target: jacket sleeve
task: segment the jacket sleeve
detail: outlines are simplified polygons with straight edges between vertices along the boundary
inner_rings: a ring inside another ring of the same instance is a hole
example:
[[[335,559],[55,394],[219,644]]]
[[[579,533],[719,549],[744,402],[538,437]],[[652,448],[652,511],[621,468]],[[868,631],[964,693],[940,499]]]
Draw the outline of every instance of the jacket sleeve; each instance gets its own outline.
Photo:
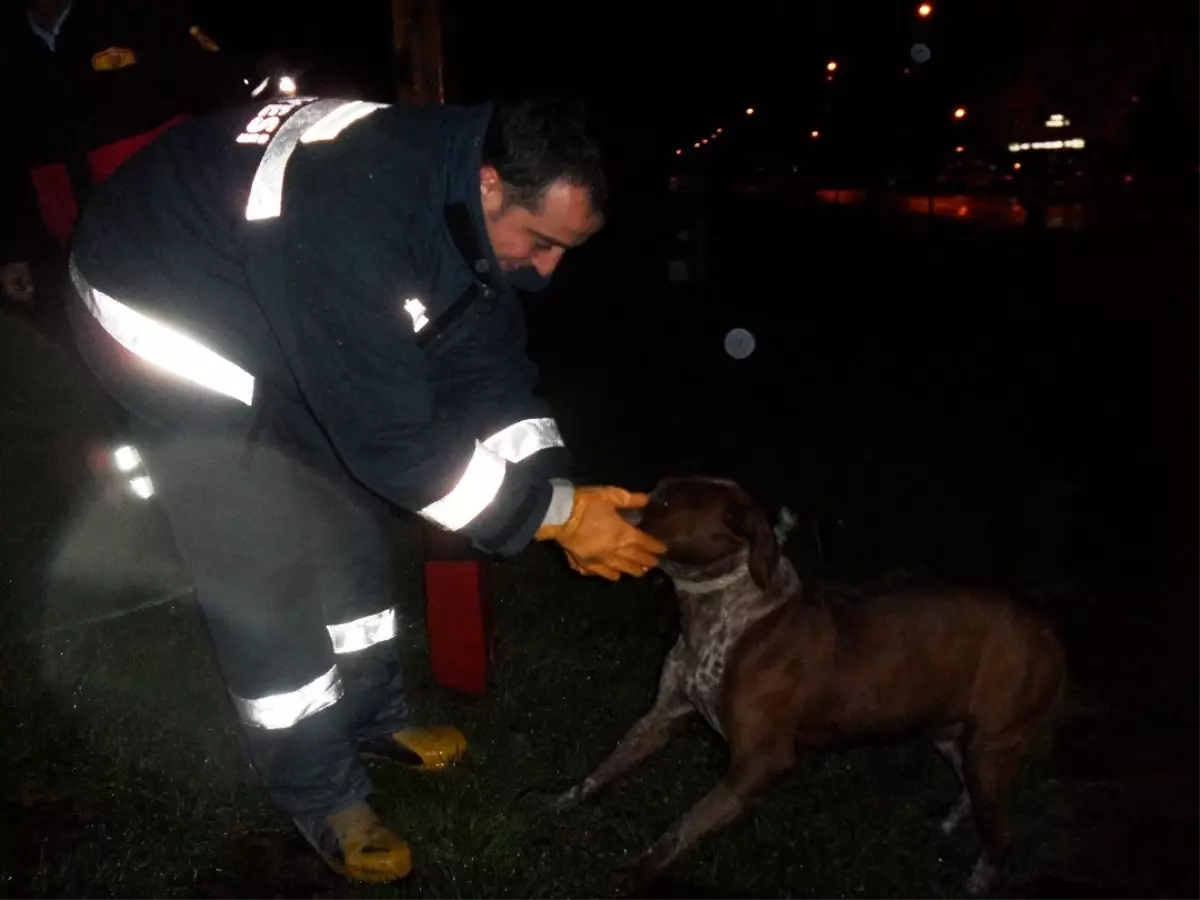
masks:
[[[286,356],[305,397],[347,468],[370,490],[447,530],[461,533],[482,550],[508,556],[528,545],[545,516],[553,494],[550,482],[532,476],[478,439],[472,420],[457,407],[440,402],[424,354],[417,345],[394,273],[406,266],[415,273],[420,267],[406,248],[421,240],[397,231],[382,204],[337,202],[311,206],[299,201],[284,213],[298,224],[283,237],[283,297],[276,326]]]
[[[29,128],[15,127],[8,131],[0,142],[0,265],[30,260],[51,241],[42,221],[37,196],[29,175],[32,153],[29,143]],[[0,47],[0,113],[8,123],[24,121],[28,108],[21,103],[23,89],[18,80],[19,76],[14,62]]]
[[[5,152],[0,158],[0,195],[3,199],[3,208],[0,212],[0,265],[22,261],[29,262],[50,241],[41,220],[36,193],[30,181],[28,173],[18,155]]]
[[[488,316],[468,335],[456,341],[452,349],[435,363],[435,395],[440,403],[455,408],[479,440],[496,449],[512,464],[540,479],[572,479],[572,459],[549,405],[535,393],[539,373],[527,354],[524,315],[520,301],[511,290],[502,294]]]

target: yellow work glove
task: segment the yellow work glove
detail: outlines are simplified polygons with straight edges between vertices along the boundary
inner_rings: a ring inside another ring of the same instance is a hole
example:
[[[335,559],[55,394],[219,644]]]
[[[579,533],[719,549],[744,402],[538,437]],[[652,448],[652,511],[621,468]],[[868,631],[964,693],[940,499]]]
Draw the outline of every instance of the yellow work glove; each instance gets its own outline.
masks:
[[[617,510],[644,507],[649,501],[648,495],[608,486],[575,487],[572,511],[567,521],[560,525],[543,525],[535,536],[537,540],[555,540],[566,551],[571,568],[584,575],[596,575],[615,581],[623,573],[639,577],[658,564],[658,557],[666,552],[667,546],[623,519]]]

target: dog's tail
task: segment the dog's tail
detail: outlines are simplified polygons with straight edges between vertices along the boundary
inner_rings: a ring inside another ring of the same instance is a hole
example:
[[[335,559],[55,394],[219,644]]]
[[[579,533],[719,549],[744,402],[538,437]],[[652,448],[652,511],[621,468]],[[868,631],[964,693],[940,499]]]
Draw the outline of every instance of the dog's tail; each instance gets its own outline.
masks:
[[[799,520],[798,515],[785,506],[781,508],[778,521],[774,528],[774,532],[777,542],[781,546],[786,542],[788,535],[794,530]]]

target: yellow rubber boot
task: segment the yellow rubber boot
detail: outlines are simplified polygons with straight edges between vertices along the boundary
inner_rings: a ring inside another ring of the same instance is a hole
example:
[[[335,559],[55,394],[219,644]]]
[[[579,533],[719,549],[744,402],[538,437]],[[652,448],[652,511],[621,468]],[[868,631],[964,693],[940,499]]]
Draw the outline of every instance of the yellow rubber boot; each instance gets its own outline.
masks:
[[[360,744],[360,752],[367,757],[397,762],[419,771],[439,771],[450,767],[465,755],[468,745],[463,734],[451,725],[406,728]]]
[[[380,883],[404,879],[412,870],[411,851],[409,845],[383,823],[367,803],[359,802],[348,808],[328,816],[296,821],[300,831],[331,869],[343,876],[360,881]]]

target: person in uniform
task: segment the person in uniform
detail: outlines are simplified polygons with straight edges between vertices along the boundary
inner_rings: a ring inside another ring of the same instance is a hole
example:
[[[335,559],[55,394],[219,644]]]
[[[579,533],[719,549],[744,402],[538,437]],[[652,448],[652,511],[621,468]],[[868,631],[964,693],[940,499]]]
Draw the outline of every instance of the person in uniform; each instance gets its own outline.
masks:
[[[128,410],[146,491],[160,499],[204,610],[227,686],[267,793],[333,869],[355,878],[384,882],[404,877],[411,869],[410,847],[366,803],[372,787],[360,756],[368,753],[426,769],[444,768],[467,750],[457,729],[409,722],[398,657],[387,523],[389,506],[400,507],[494,555],[511,556],[535,541],[557,542],[575,572],[611,579],[645,574],[666,548],[621,515],[649,498],[615,486],[573,484],[569,457],[556,421],[534,390],[538,374],[526,355],[523,310],[514,288],[542,288],[563,257],[601,228],[607,188],[600,154],[580,105],[534,100],[466,107],[411,108],[352,100],[294,98],[178,124],[121,168],[96,192],[77,229],[70,268],[79,299],[69,310],[79,350],[106,389]]]

